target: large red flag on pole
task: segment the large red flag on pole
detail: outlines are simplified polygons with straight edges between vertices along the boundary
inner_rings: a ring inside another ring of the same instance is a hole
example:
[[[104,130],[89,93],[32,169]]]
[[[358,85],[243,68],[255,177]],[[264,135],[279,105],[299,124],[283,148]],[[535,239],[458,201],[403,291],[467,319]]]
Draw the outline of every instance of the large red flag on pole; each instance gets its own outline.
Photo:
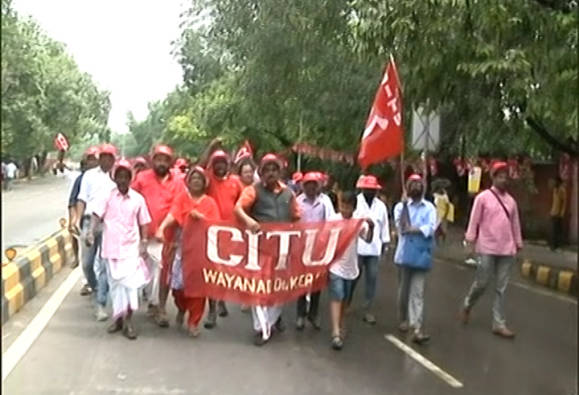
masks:
[[[361,143],[358,159],[360,166],[364,169],[373,164],[381,162],[398,155],[402,152],[403,146],[402,107],[402,103],[401,88],[393,58],[391,57],[375,97],[365,128]]]

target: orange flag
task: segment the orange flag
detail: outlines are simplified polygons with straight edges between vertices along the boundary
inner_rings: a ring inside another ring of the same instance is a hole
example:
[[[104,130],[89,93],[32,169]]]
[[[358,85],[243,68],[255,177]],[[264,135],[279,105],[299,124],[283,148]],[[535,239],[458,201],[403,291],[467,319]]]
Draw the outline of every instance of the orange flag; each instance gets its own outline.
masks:
[[[404,142],[403,137],[404,133],[402,123],[402,99],[400,85],[395,64],[393,58],[391,58],[379,87],[365,127],[358,156],[358,161],[361,167],[365,169],[372,164],[379,163],[395,156],[399,155],[402,151]]]

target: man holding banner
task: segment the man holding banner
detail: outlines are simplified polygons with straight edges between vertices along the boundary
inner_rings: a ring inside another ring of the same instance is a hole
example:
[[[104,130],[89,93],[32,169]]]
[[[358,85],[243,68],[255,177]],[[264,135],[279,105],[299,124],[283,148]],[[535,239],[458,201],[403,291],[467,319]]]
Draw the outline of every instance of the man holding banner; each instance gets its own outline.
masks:
[[[244,189],[235,207],[235,214],[246,226],[252,232],[257,234],[260,230],[260,223],[269,222],[297,222],[300,218],[300,211],[294,194],[287,186],[280,181],[283,167],[283,163],[275,154],[267,154],[262,158],[259,168],[261,181]],[[255,345],[260,346],[269,341],[272,326],[281,333],[285,328],[281,319],[282,305],[268,307],[264,306],[256,306],[252,308],[253,325],[255,332]]]

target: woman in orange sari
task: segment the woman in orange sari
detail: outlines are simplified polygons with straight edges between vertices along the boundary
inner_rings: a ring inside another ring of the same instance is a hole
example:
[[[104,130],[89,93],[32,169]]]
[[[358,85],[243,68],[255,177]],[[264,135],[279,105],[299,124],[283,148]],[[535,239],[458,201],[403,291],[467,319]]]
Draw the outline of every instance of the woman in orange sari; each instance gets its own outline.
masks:
[[[166,227],[177,225],[178,229],[178,243],[171,271],[171,286],[176,305],[179,311],[176,320],[178,327],[182,327],[186,313],[188,313],[188,332],[192,337],[196,337],[200,334],[199,325],[204,312],[205,302],[205,297],[194,298],[185,296],[184,289],[182,261],[182,230],[189,216],[195,220],[214,220],[220,218],[217,205],[213,198],[205,194],[208,182],[205,171],[202,167],[197,166],[192,168],[185,177],[187,188],[176,197],[169,213],[159,228],[156,237],[161,238]]]

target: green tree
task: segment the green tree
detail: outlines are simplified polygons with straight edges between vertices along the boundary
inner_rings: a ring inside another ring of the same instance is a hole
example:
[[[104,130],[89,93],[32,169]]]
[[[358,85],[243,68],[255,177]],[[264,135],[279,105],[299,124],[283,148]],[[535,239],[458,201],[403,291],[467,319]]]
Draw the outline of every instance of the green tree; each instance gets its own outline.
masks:
[[[473,155],[482,151],[510,154],[525,152],[538,156],[549,156],[554,149],[577,154],[577,64],[577,10],[574,1],[518,0],[508,1],[442,0],[359,1],[355,0],[351,2],[350,23],[355,33],[357,52],[371,59],[393,53],[398,63],[408,109],[420,107],[449,114],[451,128],[448,141],[443,145],[450,151],[458,151],[463,143]]]

